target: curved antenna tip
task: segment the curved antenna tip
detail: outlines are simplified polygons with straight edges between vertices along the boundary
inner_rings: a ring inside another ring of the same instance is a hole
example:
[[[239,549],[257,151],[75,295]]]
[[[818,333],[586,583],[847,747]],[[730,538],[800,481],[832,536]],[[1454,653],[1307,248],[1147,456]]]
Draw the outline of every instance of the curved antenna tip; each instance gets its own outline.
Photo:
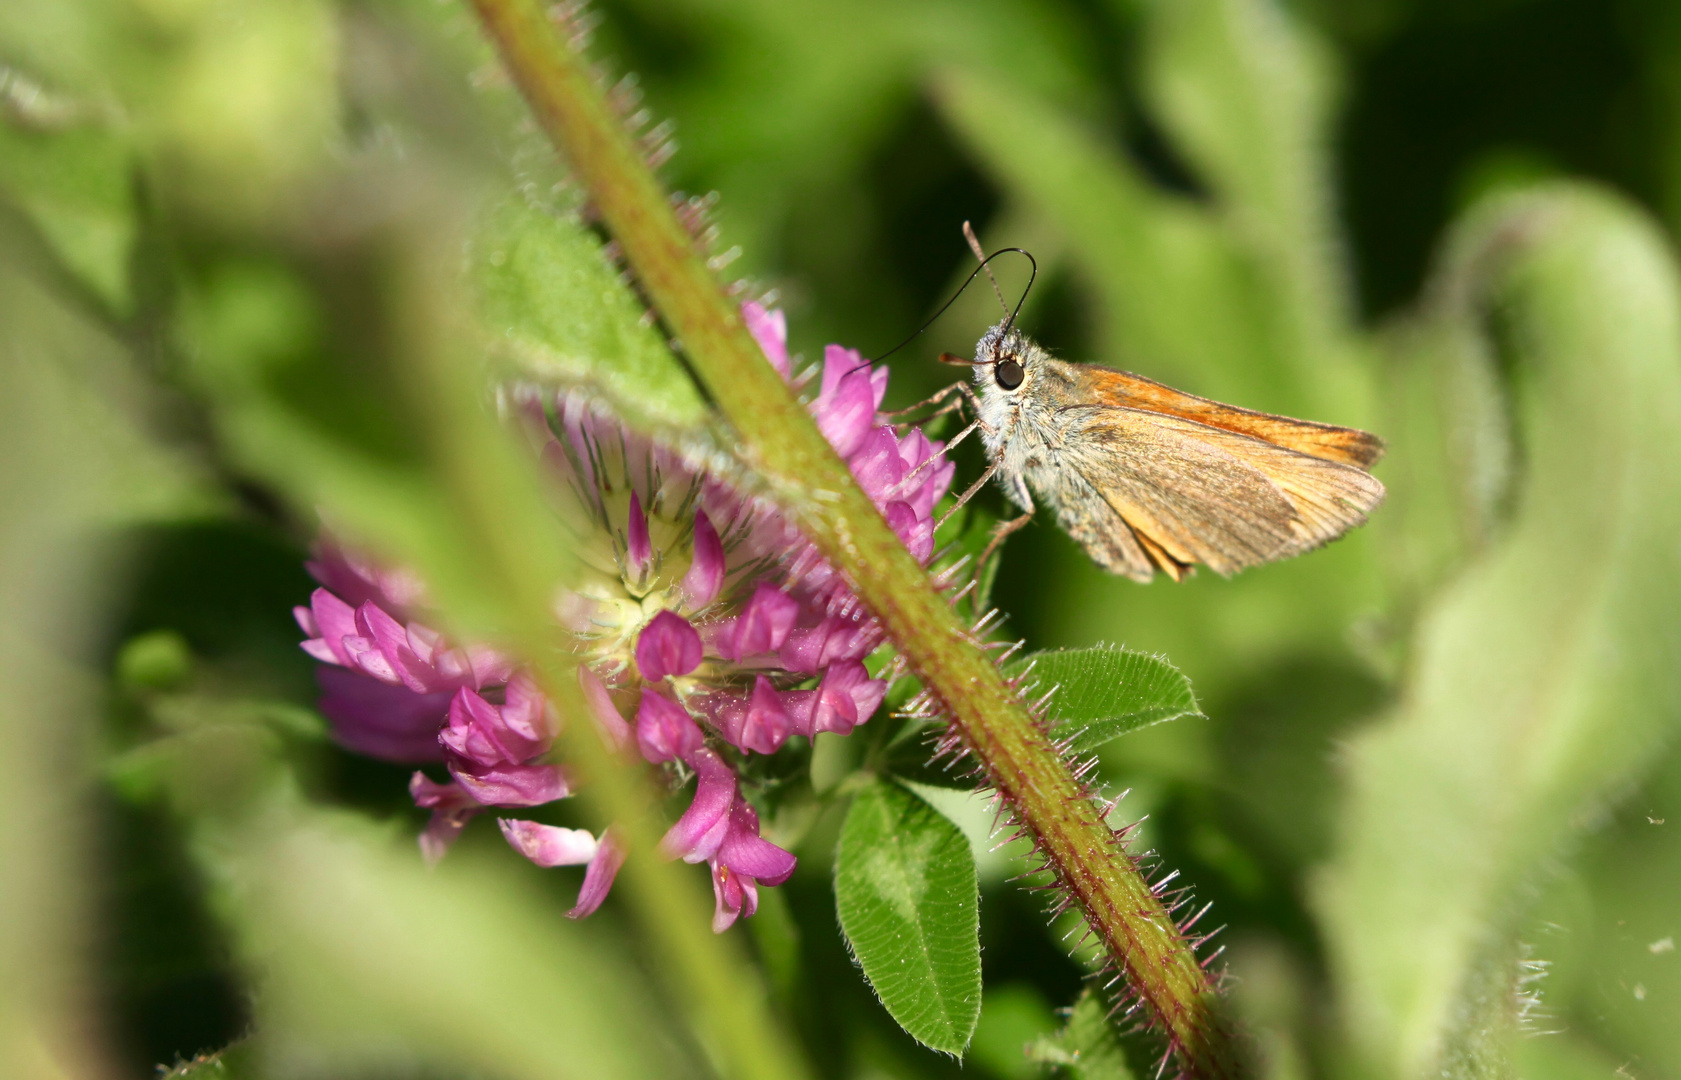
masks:
[[[937,309],[921,327],[891,349],[870,359],[869,363],[877,363],[896,353],[925,331],[955,302],[982,271],[986,270],[991,261],[1006,253],[1018,253],[1030,261],[1030,278],[1017,304],[1004,323],[1007,332],[1012,326],[1037,276],[1037,263],[1031,253],[1019,247],[1006,247],[997,250],[981,259],[980,265],[975,268],[948,300]]]

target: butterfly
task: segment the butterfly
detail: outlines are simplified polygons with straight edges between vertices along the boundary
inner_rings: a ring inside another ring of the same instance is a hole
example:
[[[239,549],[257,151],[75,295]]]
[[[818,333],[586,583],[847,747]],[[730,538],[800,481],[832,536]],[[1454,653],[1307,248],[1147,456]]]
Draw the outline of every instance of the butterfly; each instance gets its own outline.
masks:
[[[993,543],[1030,520],[1038,498],[1054,512],[1058,524],[1104,569],[1147,583],[1158,570],[1180,581],[1199,563],[1224,576],[1319,547],[1361,524],[1384,497],[1384,486],[1367,471],[1384,453],[1381,439],[1362,431],[1251,411],[1180,392],[1147,378],[1105,367],[1060,361],[1005,321],[981,337],[973,362],[979,430],[992,466],[988,470],[1024,515],[1002,526]]]
[[[973,361],[942,353],[942,361],[971,365],[976,389],[968,394],[991,466],[960,500],[964,501],[992,476],[1023,515],[1000,525],[981,561],[1011,532],[1031,521],[1037,501],[1048,505],[1060,526],[1104,569],[1145,583],[1159,570],[1179,582],[1201,564],[1224,576],[1317,548],[1363,523],[1384,497],[1384,486],[1367,471],[1384,453],[1384,442],[1368,432],[1243,409],[1178,391],[1153,380],[1107,367],[1058,360],[1014,326],[1014,311],[978,341]]]

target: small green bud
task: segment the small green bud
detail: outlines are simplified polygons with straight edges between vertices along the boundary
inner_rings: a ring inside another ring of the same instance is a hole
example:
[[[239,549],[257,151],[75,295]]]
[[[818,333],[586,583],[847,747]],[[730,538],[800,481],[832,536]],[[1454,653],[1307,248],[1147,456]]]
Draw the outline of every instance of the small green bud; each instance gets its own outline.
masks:
[[[155,630],[134,637],[122,646],[116,661],[116,673],[120,684],[131,689],[164,690],[179,688],[191,676],[193,660],[190,647],[180,634],[172,630]]]

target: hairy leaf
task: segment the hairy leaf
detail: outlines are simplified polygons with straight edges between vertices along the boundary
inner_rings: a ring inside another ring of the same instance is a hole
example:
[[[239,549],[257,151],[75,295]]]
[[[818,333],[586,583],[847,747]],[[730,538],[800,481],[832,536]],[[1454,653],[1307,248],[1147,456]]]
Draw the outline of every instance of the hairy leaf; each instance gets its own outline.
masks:
[[[1681,288],[1669,250],[1653,225],[1623,203],[1594,191],[1561,187],[1499,201],[1461,227],[1450,249],[1441,317],[1480,325],[1484,303],[1500,310],[1514,366],[1515,420],[1526,467],[1508,530],[1440,596],[1423,618],[1412,648],[1412,671],[1397,712],[1353,742],[1348,761],[1351,783],[1338,854],[1318,890],[1334,972],[1345,996],[1349,1030],[1384,1075],[1418,1077],[1467,1052],[1485,1025],[1475,1004],[1487,964],[1505,962],[1526,884],[1609,798],[1647,765],[1681,716],[1681,580],[1681,480],[1670,448],[1681,421]]]
[[[644,308],[607,262],[598,242],[579,222],[513,198],[498,207],[474,242],[474,272],[480,292],[481,316],[490,338],[516,373],[536,379],[588,384],[598,389],[627,421],[641,427],[693,428],[705,421],[706,407],[692,380],[644,314]]]
[[[1074,752],[1090,751],[1113,739],[1146,726],[1201,713],[1188,679],[1164,658],[1117,647],[1104,645],[1086,649],[1057,650],[1034,653],[1010,667],[1014,673],[1033,665],[1032,678],[1037,684],[1030,696],[1056,689],[1048,707],[1058,738],[1074,737]]]
[[[159,1080],[259,1080],[264,1075],[254,1059],[255,1055],[249,1042],[242,1041],[213,1052],[202,1052],[178,1062],[165,1073],[161,1064]]]
[[[912,1037],[933,1049],[956,1055],[966,1048],[980,1012],[981,992],[976,869],[968,843],[958,828],[908,789],[880,780],[865,788],[851,803],[842,831],[836,863],[836,895],[841,925],[852,952],[887,1010]]]
[[[1060,1067],[1071,1080],[1131,1080],[1132,1076],[1107,1007],[1098,991],[1086,988],[1068,1012],[1068,1022],[1056,1035],[1042,1037],[1029,1048],[1029,1056],[1037,1062]]]

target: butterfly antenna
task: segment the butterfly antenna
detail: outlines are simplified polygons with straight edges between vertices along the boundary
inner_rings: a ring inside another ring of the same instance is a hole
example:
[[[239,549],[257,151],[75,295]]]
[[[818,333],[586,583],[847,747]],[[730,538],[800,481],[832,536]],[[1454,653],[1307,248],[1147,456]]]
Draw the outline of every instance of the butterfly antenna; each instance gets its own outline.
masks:
[[[1002,309],[1008,312],[1009,308],[1001,289],[995,277],[986,265],[986,256],[969,221],[965,220],[962,225],[962,231],[970,248],[982,265],[990,282]]]
[[[1005,323],[1005,331],[1006,335],[1013,328],[1020,311],[1036,279],[1037,273],[1037,263],[1032,254],[1020,248],[1010,248],[1003,251],[1018,251],[1027,258],[1030,264],[1030,277],[1015,307],[1010,313]]]
[[[981,263],[947,301],[929,317],[921,327],[892,348],[866,362],[870,364],[880,362],[903,348],[931,326],[962,294],[978,275],[987,270],[989,262],[1006,253],[1017,253],[1026,257],[1032,265],[1032,272],[1028,285],[1030,289],[1036,273],[1036,262],[1030,253],[1020,247],[1009,247],[1000,249],[981,259]],[[1018,302],[1015,313],[1010,315],[1006,325],[1012,325],[1022,303]],[[1025,289],[1021,298],[1025,301],[1026,293]]]

